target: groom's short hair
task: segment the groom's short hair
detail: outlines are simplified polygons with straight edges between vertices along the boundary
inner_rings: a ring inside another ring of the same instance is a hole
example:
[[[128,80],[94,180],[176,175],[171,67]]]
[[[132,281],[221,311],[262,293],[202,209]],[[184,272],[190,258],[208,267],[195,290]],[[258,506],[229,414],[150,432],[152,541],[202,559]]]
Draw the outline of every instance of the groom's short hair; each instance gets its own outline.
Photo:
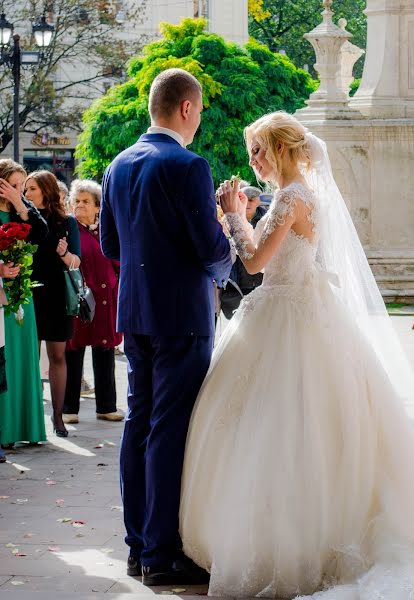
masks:
[[[149,111],[152,118],[163,117],[171,117],[174,112],[184,100],[188,100],[193,101],[198,95],[202,93],[202,87],[196,78],[188,72],[182,69],[176,68],[172,68],[161,72],[154,80],[151,86],[149,98]]]

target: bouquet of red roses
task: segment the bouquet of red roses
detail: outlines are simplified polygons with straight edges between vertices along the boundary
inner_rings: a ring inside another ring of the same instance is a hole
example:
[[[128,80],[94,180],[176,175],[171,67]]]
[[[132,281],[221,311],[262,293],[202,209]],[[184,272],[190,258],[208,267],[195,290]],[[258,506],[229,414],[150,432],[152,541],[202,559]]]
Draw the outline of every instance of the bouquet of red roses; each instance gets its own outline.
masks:
[[[37,249],[37,245],[30,244],[27,240],[31,227],[30,224],[9,222],[0,226],[0,259],[6,263],[10,262],[20,266],[20,271],[18,275],[15,279],[6,279],[3,283],[7,298],[8,304],[3,307],[6,315],[13,313],[20,326],[23,322],[24,312],[22,305],[29,303],[32,296],[30,276],[32,272],[33,254]]]

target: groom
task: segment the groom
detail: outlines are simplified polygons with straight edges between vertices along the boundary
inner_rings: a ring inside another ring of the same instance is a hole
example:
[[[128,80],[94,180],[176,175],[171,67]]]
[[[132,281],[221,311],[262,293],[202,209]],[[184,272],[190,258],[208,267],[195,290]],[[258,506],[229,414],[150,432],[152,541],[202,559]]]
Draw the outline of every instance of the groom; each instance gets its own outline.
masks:
[[[121,260],[118,318],[118,330],[125,334],[125,352],[128,359],[128,411],[121,447],[121,485],[127,534],[126,541],[130,548],[128,575],[142,574],[144,585],[198,584],[208,582],[208,575],[183,554],[178,521],[182,469],[187,430],[195,400],[210,363],[214,330],[214,279],[221,287],[229,275],[231,264],[229,244],[217,220],[213,181],[208,163],[202,158],[187,150],[199,126],[202,107],[202,88],[194,77],[182,69],[168,69],[157,76],[151,87],[149,101],[151,126],[138,142],[117,156],[105,172],[100,223],[102,251],[106,257]]]

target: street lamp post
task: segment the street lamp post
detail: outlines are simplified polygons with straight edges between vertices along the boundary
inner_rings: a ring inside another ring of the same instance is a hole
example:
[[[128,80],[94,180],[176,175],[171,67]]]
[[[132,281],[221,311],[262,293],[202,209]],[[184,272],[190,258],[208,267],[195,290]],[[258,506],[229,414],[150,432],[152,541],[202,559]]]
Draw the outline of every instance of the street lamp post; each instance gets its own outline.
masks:
[[[35,39],[40,51],[35,51],[27,52],[21,51],[20,42],[20,37],[17,33],[12,36],[14,26],[6,20],[4,12],[0,16],[0,65],[3,64],[11,69],[13,81],[13,136],[14,150],[13,154],[15,162],[19,162],[19,132],[20,124],[19,105],[21,65],[38,64],[44,57],[44,50],[51,42],[54,27],[46,22],[45,16],[42,17],[39,22],[33,25],[32,29]],[[11,38],[13,39],[13,46],[9,47]]]

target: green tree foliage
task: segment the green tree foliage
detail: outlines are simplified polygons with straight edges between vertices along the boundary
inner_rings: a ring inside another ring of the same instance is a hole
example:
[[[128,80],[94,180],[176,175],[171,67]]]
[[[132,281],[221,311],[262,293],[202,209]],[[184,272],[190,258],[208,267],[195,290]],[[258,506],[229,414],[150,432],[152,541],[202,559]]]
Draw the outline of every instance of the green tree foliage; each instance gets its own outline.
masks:
[[[299,67],[308,64],[312,72],[315,61],[315,55],[312,46],[303,38],[304,34],[310,31],[322,21],[321,13],[323,8],[321,0],[249,0],[249,29],[250,35],[268,46],[274,53],[283,48],[294,64]],[[347,18],[347,30],[354,35],[350,41],[365,50],[366,44],[366,18],[363,12],[366,6],[366,0],[335,0],[333,4],[334,20],[341,18]],[[354,68],[355,77],[361,77],[363,65],[363,59],[359,59]]]
[[[242,177],[250,179],[251,174],[243,141],[243,130],[246,125],[267,112],[283,109],[292,112],[304,105],[304,101],[315,88],[315,83],[305,71],[296,68],[287,57],[273,53],[257,41],[251,41],[243,47],[225,41],[217,35],[205,31],[206,23],[204,19],[184,19],[180,25],[162,24],[163,39],[147,44],[142,55],[129,62],[129,80],[113,88],[102,98],[96,101],[84,115],[84,130],[81,135],[76,154],[81,161],[79,172],[82,177],[100,178],[105,168],[117,153],[134,143],[139,135],[145,131],[149,124],[147,105],[150,86],[156,75],[167,68],[178,67],[190,72],[202,83],[204,108],[201,127],[191,148],[209,161],[216,182],[238,171]]]

